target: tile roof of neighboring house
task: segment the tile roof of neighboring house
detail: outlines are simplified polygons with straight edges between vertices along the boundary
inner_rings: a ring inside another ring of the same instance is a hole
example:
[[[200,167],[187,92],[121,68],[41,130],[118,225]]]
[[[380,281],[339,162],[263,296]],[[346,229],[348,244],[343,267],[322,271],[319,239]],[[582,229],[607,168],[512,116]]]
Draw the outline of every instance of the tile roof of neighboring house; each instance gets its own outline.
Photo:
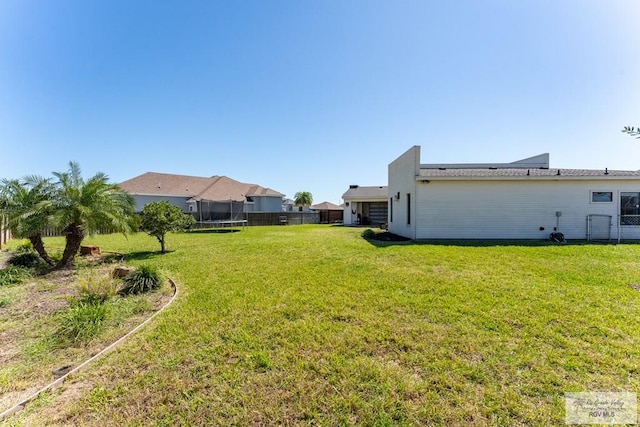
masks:
[[[570,169],[564,169],[552,168],[546,169],[534,168],[530,169],[522,168],[485,168],[481,169],[447,168],[432,169],[428,168],[422,168],[417,179],[460,179],[469,178],[480,179],[503,178],[525,179],[538,178],[598,178],[607,179],[624,177],[627,178],[635,178],[640,177],[640,171],[600,170]]]
[[[343,199],[364,199],[368,198],[377,199],[382,199],[386,200],[388,193],[388,186],[352,186],[342,196]]]
[[[343,210],[343,207],[334,204],[326,201],[321,203],[313,205],[309,208],[316,210]]]
[[[208,178],[180,175],[148,172],[118,184],[125,191],[134,195],[151,195],[168,196],[189,197],[195,200],[228,201],[244,201],[246,196],[266,196],[283,197],[283,194],[271,189],[252,184],[242,183],[225,176],[213,176]]]

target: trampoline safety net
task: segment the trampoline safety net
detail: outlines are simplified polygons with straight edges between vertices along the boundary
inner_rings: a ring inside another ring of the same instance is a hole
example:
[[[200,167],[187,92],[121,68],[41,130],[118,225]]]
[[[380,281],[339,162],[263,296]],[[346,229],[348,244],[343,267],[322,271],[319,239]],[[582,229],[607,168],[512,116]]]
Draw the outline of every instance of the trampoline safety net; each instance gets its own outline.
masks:
[[[217,202],[219,201],[206,201],[204,200],[199,203],[200,212],[196,213],[196,221],[211,221],[242,220],[244,219],[243,202],[231,201]]]

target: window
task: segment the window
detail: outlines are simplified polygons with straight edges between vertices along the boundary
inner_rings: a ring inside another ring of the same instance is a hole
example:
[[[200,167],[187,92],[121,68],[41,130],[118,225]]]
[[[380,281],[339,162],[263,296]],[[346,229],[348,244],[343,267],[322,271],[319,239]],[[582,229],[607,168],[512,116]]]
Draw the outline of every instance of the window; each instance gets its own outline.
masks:
[[[246,196],[246,202],[249,203],[253,203],[254,201],[253,197],[251,196]]]
[[[393,222],[393,198],[390,198],[389,201],[389,222]]]
[[[612,202],[613,200],[613,193],[611,192],[601,192],[593,191],[591,194],[591,202],[596,203],[601,203]]]
[[[630,225],[635,226],[640,225],[640,192],[620,192],[620,225]]]
[[[407,193],[407,225],[410,225],[411,223],[411,194],[409,193]]]

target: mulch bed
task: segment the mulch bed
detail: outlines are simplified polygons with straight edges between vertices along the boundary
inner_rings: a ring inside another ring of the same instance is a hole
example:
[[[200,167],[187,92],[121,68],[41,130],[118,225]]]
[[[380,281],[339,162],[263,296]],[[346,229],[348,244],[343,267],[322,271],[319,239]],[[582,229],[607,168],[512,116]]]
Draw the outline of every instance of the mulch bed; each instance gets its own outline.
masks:
[[[371,240],[383,241],[400,242],[407,241],[411,240],[411,239],[401,236],[388,232],[383,232],[379,233],[376,233],[372,238],[371,236]]]

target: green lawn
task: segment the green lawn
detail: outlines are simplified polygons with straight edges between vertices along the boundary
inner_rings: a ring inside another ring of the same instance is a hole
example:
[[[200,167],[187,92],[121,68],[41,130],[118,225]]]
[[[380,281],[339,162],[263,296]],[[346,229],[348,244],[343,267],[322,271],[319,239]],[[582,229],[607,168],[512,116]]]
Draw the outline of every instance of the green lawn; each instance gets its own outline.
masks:
[[[170,309],[124,345],[69,382],[63,388],[78,395],[76,399],[61,399],[57,392],[38,400],[7,422],[28,425],[230,425],[564,425],[564,392],[580,391],[637,391],[640,384],[640,293],[628,285],[640,282],[640,247],[633,245],[551,245],[371,244],[360,237],[361,229],[325,226],[284,226],[280,227],[251,227],[236,233],[193,233],[167,236],[168,253],[160,256],[157,241],[143,234],[99,236],[86,240],[106,250],[128,253],[130,264],[154,264],[169,272],[178,283],[181,295]],[[61,247],[62,239],[48,239],[46,244]]]

